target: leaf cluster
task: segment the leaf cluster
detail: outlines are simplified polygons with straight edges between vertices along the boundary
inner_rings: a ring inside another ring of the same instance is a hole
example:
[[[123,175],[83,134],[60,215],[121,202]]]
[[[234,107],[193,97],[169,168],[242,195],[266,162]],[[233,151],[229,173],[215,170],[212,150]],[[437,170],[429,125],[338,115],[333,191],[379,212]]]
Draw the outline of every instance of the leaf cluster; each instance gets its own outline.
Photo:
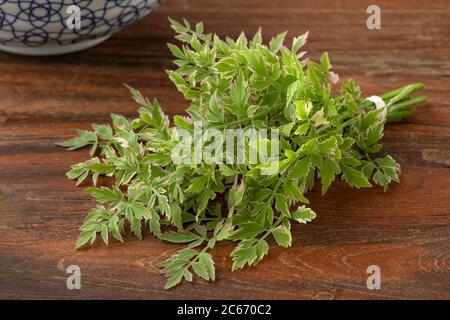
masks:
[[[58,144],[71,150],[90,146],[92,159],[73,166],[66,176],[80,184],[90,176],[94,185],[86,190],[99,204],[87,215],[76,247],[80,248],[100,236],[106,244],[113,237],[121,242],[129,229],[140,240],[146,229],[161,240],[185,245],[183,249],[162,264],[162,272],[169,278],[165,288],[171,288],[183,280],[192,281],[193,273],[205,280],[215,280],[214,261],[209,251],[220,241],[229,240],[237,244],[231,255],[233,271],[248,265],[257,265],[269,251],[269,238],[282,247],[292,246],[292,224],[310,222],[317,216],[308,205],[307,193],[319,180],[324,195],[336,178],[355,188],[368,188],[375,184],[387,189],[390,182],[399,180],[400,167],[392,157],[379,155],[385,122],[399,120],[409,115],[411,106],[424,101],[425,97],[410,97],[413,92],[421,88],[422,84],[412,84],[381,95],[386,105],[385,110],[362,98],[360,90],[353,80],[343,83],[339,91],[331,89],[336,79],[328,54],[324,53],[318,62],[305,59],[303,49],[308,33],[294,38],[288,49],[285,32],[274,37],[265,45],[260,29],[251,39],[243,33],[236,39],[204,33],[203,25],[170,20],[180,45],[168,44],[177,69],[167,71],[169,78],[189,102],[188,117],[176,116],[170,121],[156,100],[150,102],[136,89],[129,87],[134,100],[139,104],[138,117],[132,120],[116,114],[112,114],[112,125],[93,125],[93,131],[80,131],[77,137]],[[170,154],[180,142],[175,129],[180,128],[194,132],[193,121],[200,121],[203,127],[224,130],[232,128],[277,129],[280,133],[280,158],[267,163],[241,164],[174,164]],[[97,186],[99,176],[112,177],[114,182],[111,186]]]

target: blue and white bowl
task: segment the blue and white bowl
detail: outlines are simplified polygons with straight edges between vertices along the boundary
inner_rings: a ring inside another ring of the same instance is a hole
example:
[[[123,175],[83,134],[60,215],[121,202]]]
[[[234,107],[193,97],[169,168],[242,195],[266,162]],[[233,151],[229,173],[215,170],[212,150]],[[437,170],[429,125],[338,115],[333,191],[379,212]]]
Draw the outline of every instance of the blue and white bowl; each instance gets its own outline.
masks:
[[[114,33],[136,21],[156,9],[164,0],[30,0],[0,0],[0,50],[18,54],[33,55],[53,55],[69,53],[89,48],[106,40]]]

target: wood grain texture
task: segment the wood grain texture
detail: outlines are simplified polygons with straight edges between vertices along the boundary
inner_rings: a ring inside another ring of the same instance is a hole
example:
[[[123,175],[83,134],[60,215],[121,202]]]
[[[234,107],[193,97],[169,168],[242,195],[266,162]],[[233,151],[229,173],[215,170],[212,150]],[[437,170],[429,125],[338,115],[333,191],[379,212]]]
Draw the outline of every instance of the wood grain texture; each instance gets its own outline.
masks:
[[[429,298],[450,299],[450,1],[444,0],[423,2],[415,0],[377,1],[382,11],[382,30],[369,31],[366,27],[368,1],[233,0],[223,1],[197,0],[168,0],[159,10],[97,47],[81,53],[58,57],[41,58],[16,56],[0,53],[0,298],[17,298],[234,299],[258,298],[315,299],[396,299]],[[54,145],[55,141],[73,136],[75,128],[88,128],[91,122],[108,122],[110,111],[135,116],[137,107],[130,99],[122,81],[138,87],[149,97],[157,97],[168,114],[182,113],[187,105],[165,75],[164,69],[171,67],[171,57],[165,45],[173,36],[167,21],[167,15],[194,21],[204,20],[207,30],[236,37],[241,29],[252,34],[261,25],[266,38],[287,29],[291,36],[310,30],[310,39],[307,48],[314,59],[327,49],[340,79],[355,78],[366,95],[381,93],[398,86],[417,81],[425,82],[429,102],[404,123],[389,125],[384,140],[385,150],[396,158],[402,166],[401,184],[395,185],[385,194],[381,189],[355,190],[340,182],[334,184],[324,198],[317,189],[309,197],[318,217],[312,224],[294,227],[294,247],[283,250],[272,243],[269,256],[257,267],[231,273],[228,255],[234,246],[221,243],[214,251],[218,280],[213,284],[199,280],[168,291],[162,290],[165,279],[158,272],[157,263],[177,250],[179,246],[159,242],[148,234],[142,242],[129,237],[124,244],[114,243],[107,247],[100,244],[89,250],[75,251],[73,247],[83,218],[94,202],[63,175],[70,165],[88,158],[87,150],[68,153]],[[82,271],[82,290],[69,291],[66,287],[66,266],[79,265]],[[373,264],[381,266],[382,290],[366,289],[366,268]]]

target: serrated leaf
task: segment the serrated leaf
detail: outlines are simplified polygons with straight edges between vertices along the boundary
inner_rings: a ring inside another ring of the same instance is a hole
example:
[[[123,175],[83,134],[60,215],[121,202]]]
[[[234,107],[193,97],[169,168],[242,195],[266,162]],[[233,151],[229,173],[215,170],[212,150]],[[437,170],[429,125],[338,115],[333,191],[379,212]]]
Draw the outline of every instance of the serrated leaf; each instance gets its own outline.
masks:
[[[286,181],[283,186],[284,192],[287,195],[298,201],[300,201],[307,204],[309,203],[309,201],[303,194],[300,190],[299,187],[290,181]]]
[[[283,32],[272,38],[269,44],[270,49],[273,53],[277,53],[280,49],[281,45],[282,45],[287,34],[287,32]]]
[[[322,109],[318,111],[311,117],[311,121],[314,122],[314,123],[316,127],[322,125],[328,125],[329,123],[329,122],[326,118],[324,113]]]
[[[292,244],[292,239],[291,232],[285,227],[283,226],[279,226],[272,230],[272,234],[274,237],[278,245],[282,247],[290,247]]]
[[[192,233],[185,233],[169,232],[165,232],[160,235],[160,238],[163,240],[174,243],[187,243],[198,239],[200,238],[196,235]]]
[[[218,242],[219,241],[229,239],[232,234],[233,230],[233,226],[227,224],[222,227],[215,236]]]
[[[153,234],[158,237],[161,235],[160,221],[160,217],[159,216],[156,212],[152,212],[150,220],[150,229]]]
[[[322,65],[326,70],[330,70],[331,69],[331,65],[329,57],[327,52],[323,53],[320,59]]]
[[[164,287],[164,289],[168,290],[169,289],[174,287],[179,284],[182,280],[183,279],[185,270],[183,269],[177,272],[172,276],[168,279]]]
[[[180,49],[176,46],[172,44],[167,44],[168,47],[173,55],[179,59],[183,59],[182,60],[186,59],[186,57],[182,50]]]
[[[254,241],[241,241],[231,254],[233,261],[232,271],[235,271],[244,267],[246,264],[251,265],[257,259],[257,255],[256,248],[254,245]]]
[[[379,121],[369,126],[367,130],[367,145],[370,146],[374,144],[380,140],[383,136],[384,130],[383,132],[384,126],[384,121]]]
[[[327,158],[323,163],[323,164],[320,169],[320,174],[322,186],[322,195],[324,195],[327,191],[329,187],[334,180],[335,179],[335,175],[339,174],[341,170],[340,169],[338,164],[333,160],[329,158]]]
[[[316,214],[309,208],[304,207],[306,206],[302,206],[297,209],[297,210],[293,212],[291,218],[295,220],[300,223],[305,223],[310,222],[314,219],[316,218]]]
[[[292,49],[291,49],[294,54],[296,54],[301,47],[305,44],[309,34],[309,32],[307,32],[302,35],[297,37],[294,37],[293,40]]]
[[[210,280],[214,281],[215,279],[215,268],[213,259],[211,255],[212,254],[210,254],[206,252],[201,252],[199,255],[199,262],[205,267],[208,277],[209,278],[205,280]]]
[[[275,202],[275,206],[276,210],[285,215],[289,217],[290,217],[290,212],[286,197],[284,195],[277,193],[275,196],[276,201]]]
[[[100,228],[101,235],[102,239],[106,245],[108,244],[109,240],[109,232],[108,228],[106,224],[102,224]]]
[[[269,250],[269,246],[267,242],[263,239],[259,239],[256,246],[256,255],[257,257],[253,263],[255,265],[261,261],[265,255],[267,255]]]
[[[257,51],[252,50],[247,53],[247,58],[249,66],[255,73],[261,76],[265,76],[267,73],[267,69],[264,61],[261,54]]]
[[[312,105],[310,101],[297,100],[296,102],[295,100],[296,112],[296,116],[297,120],[303,121],[307,121],[309,118],[310,111],[311,111],[313,106]]]
[[[298,179],[307,176],[309,172],[310,158],[306,156],[301,159],[296,161],[293,166],[292,170],[289,173],[288,177],[294,179]]]
[[[231,237],[234,240],[238,240],[252,239],[263,231],[265,230],[264,227],[254,222],[247,222],[249,223],[240,224],[238,229],[236,229],[233,233]]]
[[[209,280],[209,276],[206,267],[199,261],[192,264],[192,268],[196,275],[197,275],[207,281]]]
[[[95,198],[98,202],[102,203],[114,201],[118,201],[122,200],[123,197],[121,193],[117,190],[112,190],[106,187],[102,187],[98,188],[94,187],[90,187],[90,188],[85,189],[85,191]]]
[[[171,214],[171,210],[169,205],[168,200],[166,196],[158,193],[157,195],[158,203],[161,213],[165,214],[170,220]]]
[[[359,188],[362,187],[370,187],[372,186],[363,173],[351,167],[344,164],[341,164],[341,168],[343,173],[343,178],[350,186]]]
[[[116,216],[112,216],[109,221],[108,224],[109,231],[110,231],[114,238],[122,242],[123,242],[122,236],[120,231],[119,228],[119,218]]]
[[[204,189],[208,180],[208,177],[206,176],[200,176],[193,179],[192,178],[192,182],[190,185],[186,190],[187,193],[198,193]]]
[[[56,145],[64,147],[68,149],[69,151],[74,150],[85,147],[86,146],[92,145],[96,146],[97,142],[97,136],[95,132],[91,131],[81,130],[77,130],[77,132],[79,136],[74,138],[73,138],[63,141],[55,143]],[[93,155],[95,148],[91,151],[91,155]]]
[[[94,230],[83,231],[80,235],[75,245],[75,248],[78,249],[84,246],[93,236],[95,237],[97,230],[94,229]]]

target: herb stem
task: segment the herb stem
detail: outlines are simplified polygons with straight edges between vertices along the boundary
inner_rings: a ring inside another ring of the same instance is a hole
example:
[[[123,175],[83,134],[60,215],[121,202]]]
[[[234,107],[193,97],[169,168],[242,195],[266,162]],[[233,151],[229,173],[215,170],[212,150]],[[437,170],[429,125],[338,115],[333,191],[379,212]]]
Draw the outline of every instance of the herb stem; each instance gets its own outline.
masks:
[[[422,103],[426,101],[427,97],[425,96],[419,96],[417,97],[411,98],[395,104],[391,106],[388,108],[388,112],[391,113],[395,112],[397,110],[408,107],[413,105]]]
[[[423,88],[425,86],[421,83],[414,83],[409,85],[408,85],[395,89],[384,94],[380,97],[385,101],[389,100],[392,98],[396,96],[405,89],[408,88],[410,88],[411,92],[409,93],[412,93],[418,90]]]

